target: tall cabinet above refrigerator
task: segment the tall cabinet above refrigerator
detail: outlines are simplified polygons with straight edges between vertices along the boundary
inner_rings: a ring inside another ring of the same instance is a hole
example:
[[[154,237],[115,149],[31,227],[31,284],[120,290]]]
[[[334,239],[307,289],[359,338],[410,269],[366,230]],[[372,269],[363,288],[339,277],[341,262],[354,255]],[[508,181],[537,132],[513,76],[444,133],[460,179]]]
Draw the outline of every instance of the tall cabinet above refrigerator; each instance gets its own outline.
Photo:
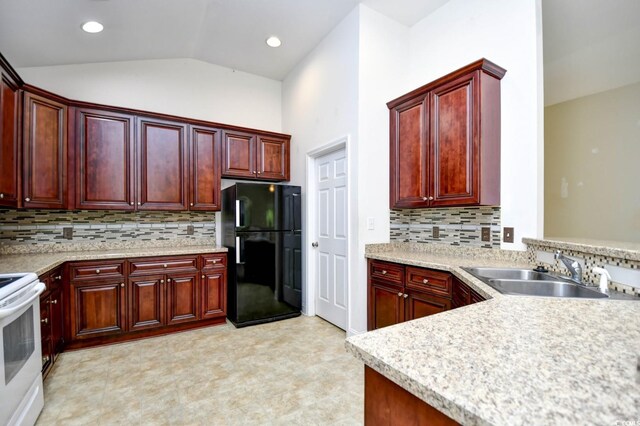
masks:
[[[237,327],[251,325],[288,318],[300,315],[302,274],[301,213],[300,187],[268,184],[238,183],[222,191],[222,221],[223,243],[229,250],[228,273],[228,319]]]

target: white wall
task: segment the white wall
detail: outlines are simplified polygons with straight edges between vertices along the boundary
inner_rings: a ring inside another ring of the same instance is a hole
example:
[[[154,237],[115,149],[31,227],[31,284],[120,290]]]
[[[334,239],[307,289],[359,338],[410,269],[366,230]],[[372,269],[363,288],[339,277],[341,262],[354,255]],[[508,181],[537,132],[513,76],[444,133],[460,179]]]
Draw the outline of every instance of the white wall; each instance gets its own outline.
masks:
[[[539,11],[539,0],[452,0],[410,28],[410,70],[408,78],[412,88],[418,87],[480,58],[484,57],[505,68],[507,72],[501,83],[501,212],[502,226],[514,226],[516,244],[502,243],[502,248],[524,250],[525,246],[520,241],[522,237],[542,237],[543,152],[540,148],[543,144],[543,137],[539,125],[542,119],[542,92],[539,87],[542,68]]]
[[[308,200],[306,177],[307,153],[344,137],[348,138],[349,173],[350,185],[357,185],[358,107],[358,41],[359,13],[357,7],[304,59],[290,72],[283,82],[282,98],[283,112],[283,131],[292,134],[291,153],[291,184],[302,186],[303,206],[303,239],[307,253],[303,270],[304,287],[303,302],[310,289],[306,283],[315,283],[308,279],[309,267],[309,258],[314,255],[310,248],[310,236],[307,231],[309,227],[306,221],[306,207]],[[350,222],[349,233],[350,254],[357,250],[358,235],[357,222],[357,204],[352,197],[349,201]],[[357,268],[351,267],[349,279],[351,283],[357,283],[362,278],[357,275]],[[303,312],[312,314],[315,312],[315,307],[304,303]]]
[[[22,78],[28,83],[72,99],[144,110],[279,132],[282,128],[281,115],[281,82],[192,59],[172,59],[168,60],[150,60],[23,68],[16,69]]]

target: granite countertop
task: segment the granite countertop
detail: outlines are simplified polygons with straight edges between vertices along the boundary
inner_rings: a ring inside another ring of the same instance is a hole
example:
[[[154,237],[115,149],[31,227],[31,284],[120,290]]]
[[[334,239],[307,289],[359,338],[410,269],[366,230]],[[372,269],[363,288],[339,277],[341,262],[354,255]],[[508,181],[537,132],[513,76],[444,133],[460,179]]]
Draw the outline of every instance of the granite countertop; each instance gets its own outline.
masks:
[[[527,238],[523,238],[523,242],[528,245],[549,247],[562,250],[572,250],[596,254],[604,256],[609,256],[636,261],[640,261],[640,243],[614,241],[579,238],[570,238],[562,237],[556,238],[552,237],[548,237],[543,239]]]
[[[450,271],[490,300],[347,338],[346,348],[367,365],[457,421],[470,425],[564,424],[613,424],[617,421],[640,419],[640,374],[637,369],[640,361],[640,302],[630,301],[504,296],[462,270],[459,266],[531,266],[524,257],[486,258],[468,255],[461,257],[447,253],[419,252],[391,247],[388,251],[367,251],[369,258]]]
[[[154,256],[181,255],[226,252],[228,248],[209,245],[202,245],[200,246],[162,247],[156,248],[149,247],[106,250],[97,250],[73,252],[47,253],[26,254],[4,255],[0,256],[0,273],[34,272],[38,275],[45,273],[68,261],[114,259],[139,257]]]

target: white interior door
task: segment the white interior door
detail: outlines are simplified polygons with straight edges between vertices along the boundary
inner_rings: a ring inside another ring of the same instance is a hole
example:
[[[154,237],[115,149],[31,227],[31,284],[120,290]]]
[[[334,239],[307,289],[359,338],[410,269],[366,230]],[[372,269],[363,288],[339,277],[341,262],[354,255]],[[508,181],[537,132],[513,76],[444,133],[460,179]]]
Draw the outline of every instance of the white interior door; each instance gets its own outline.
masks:
[[[345,149],[341,149],[317,158],[315,162],[317,221],[317,230],[315,251],[317,276],[316,303],[316,314],[346,331],[347,317],[347,302],[348,286],[347,273],[348,269],[347,248],[347,161]]]

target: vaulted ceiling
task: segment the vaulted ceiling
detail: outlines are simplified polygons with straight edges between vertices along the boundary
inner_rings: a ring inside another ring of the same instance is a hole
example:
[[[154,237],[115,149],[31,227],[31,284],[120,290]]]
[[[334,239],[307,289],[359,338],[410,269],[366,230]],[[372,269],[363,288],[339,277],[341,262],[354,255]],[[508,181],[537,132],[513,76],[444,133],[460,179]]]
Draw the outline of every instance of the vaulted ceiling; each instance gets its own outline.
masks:
[[[0,5],[0,50],[15,67],[24,67],[148,59],[193,58],[275,79],[280,80],[310,51],[360,2],[410,26],[449,0],[139,0],[1,0]],[[97,20],[106,26],[100,34],[86,34],[81,29],[81,25],[88,20]],[[279,36],[283,43],[279,49],[266,47],[265,39],[273,34]]]

